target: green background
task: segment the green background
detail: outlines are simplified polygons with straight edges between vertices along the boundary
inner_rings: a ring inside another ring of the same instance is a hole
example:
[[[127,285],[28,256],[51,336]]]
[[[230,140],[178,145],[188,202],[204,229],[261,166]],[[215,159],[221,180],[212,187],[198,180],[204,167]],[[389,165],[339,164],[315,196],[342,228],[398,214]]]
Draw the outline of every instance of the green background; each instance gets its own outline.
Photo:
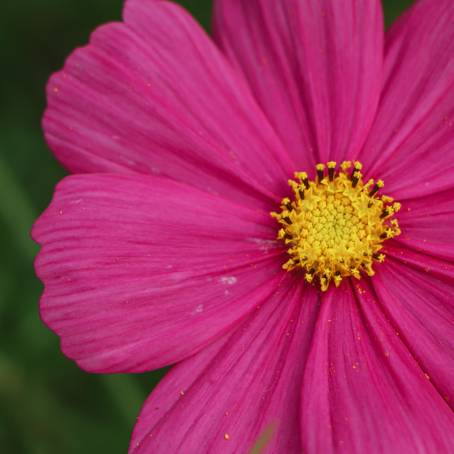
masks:
[[[135,418],[144,399],[163,375],[163,371],[139,375],[96,376],[84,373],[60,353],[57,339],[40,321],[37,309],[41,285],[34,275],[32,262],[37,250],[28,233],[34,220],[49,202],[54,186],[65,174],[55,161],[43,142],[40,126],[40,119],[45,105],[44,86],[49,75],[60,68],[72,49],[85,43],[91,30],[101,23],[120,19],[123,0],[7,0],[2,5],[0,21],[1,82],[0,87],[0,391],[0,451],[5,454],[20,454],[125,453]],[[205,27],[209,28],[211,0],[189,0],[179,2],[190,10]],[[410,4],[410,0],[384,0],[387,25]]]

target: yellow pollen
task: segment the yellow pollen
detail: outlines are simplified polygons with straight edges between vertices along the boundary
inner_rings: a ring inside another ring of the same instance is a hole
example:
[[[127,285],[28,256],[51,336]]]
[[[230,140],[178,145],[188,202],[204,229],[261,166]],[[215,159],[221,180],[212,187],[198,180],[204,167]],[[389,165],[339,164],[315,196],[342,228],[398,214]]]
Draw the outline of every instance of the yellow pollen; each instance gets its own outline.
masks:
[[[331,161],[326,164],[317,164],[315,181],[309,180],[306,172],[295,172],[295,180],[288,180],[294,195],[290,198],[286,197],[281,202],[281,212],[270,214],[277,220],[281,227],[278,233],[278,239],[282,240],[288,248],[289,259],[282,267],[288,271],[302,268],[307,282],[317,284],[322,291],[326,291],[332,281],[337,288],[343,279],[350,276],[360,279],[362,274],[374,275],[373,262],[384,262],[385,256],[381,251],[384,241],[400,234],[398,220],[392,218],[402,207],[390,197],[377,194],[385,186],[382,180],[375,181],[371,179],[364,183],[362,176],[362,164],[357,162],[344,161],[336,174],[336,163]]]

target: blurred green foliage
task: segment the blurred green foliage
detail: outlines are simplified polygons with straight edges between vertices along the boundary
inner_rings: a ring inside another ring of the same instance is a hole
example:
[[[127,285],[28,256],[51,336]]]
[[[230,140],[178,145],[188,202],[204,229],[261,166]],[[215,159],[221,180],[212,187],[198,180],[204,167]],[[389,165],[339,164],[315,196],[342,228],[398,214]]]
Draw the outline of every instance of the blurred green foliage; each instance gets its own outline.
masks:
[[[32,262],[37,249],[29,237],[29,230],[35,218],[48,205],[55,183],[65,175],[43,143],[40,127],[40,119],[45,105],[44,86],[49,75],[61,67],[64,59],[73,48],[86,42],[90,31],[100,23],[120,19],[122,0],[8,0],[3,2],[0,23],[1,80],[0,131],[0,420],[0,450],[5,454],[23,454],[124,453],[127,449],[130,433],[143,400],[163,375],[163,371],[137,375],[96,376],[84,373],[59,352],[58,340],[40,321],[37,308],[41,287],[33,272]],[[205,27],[209,27],[211,0],[181,1]],[[388,25],[408,4],[411,0],[388,0],[384,3]]]

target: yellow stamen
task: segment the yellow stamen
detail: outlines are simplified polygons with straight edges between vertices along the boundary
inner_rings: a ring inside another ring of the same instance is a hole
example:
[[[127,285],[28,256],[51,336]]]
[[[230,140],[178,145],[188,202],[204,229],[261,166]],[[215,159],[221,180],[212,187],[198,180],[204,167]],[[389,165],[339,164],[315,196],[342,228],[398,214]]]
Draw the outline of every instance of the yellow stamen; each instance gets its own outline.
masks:
[[[290,258],[282,267],[288,271],[303,269],[307,283],[317,283],[322,291],[326,291],[332,281],[337,288],[343,279],[350,276],[360,279],[362,273],[373,276],[373,262],[384,262],[385,256],[381,251],[384,241],[400,234],[398,220],[392,218],[402,206],[390,197],[376,195],[384,186],[383,180],[363,182],[361,173],[362,165],[357,160],[353,164],[353,170],[351,161],[344,161],[340,166],[339,172],[336,176],[336,163],[331,161],[326,164],[316,164],[317,177],[314,181],[310,181],[306,172],[295,172],[295,180],[288,180],[293,192],[293,198],[286,197],[281,201],[281,213],[271,213],[281,226],[277,237],[286,244]],[[328,179],[323,173],[328,168]]]

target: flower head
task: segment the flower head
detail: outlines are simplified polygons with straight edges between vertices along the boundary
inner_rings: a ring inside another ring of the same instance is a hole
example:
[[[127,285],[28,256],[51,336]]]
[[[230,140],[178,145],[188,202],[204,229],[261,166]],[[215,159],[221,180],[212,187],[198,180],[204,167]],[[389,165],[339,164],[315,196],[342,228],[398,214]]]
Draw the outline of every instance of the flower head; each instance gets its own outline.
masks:
[[[338,288],[343,278],[351,276],[360,279],[362,271],[371,276],[375,275],[372,266],[374,261],[383,262],[386,255],[380,252],[384,241],[401,234],[397,219],[390,219],[400,208],[400,204],[387,196],[376,197],[377,192],[385,185],[381,179],[374,183],[373,179],[363,184],[360,163],[356,162],[350,175],[346,171],[352,164],[348,161],[344,161],[341,166],[341,172],[336,176],[336,163],[332,161],[327,164],[328,176],[324,175],[325,164],[317,164],[317,177],[314,182],[310,182],[306,172],[296,172],[295,176],[299,181],[289,180],[294,194],[293,202],[287,197],[282,200],[280,213],[273,212],[272,216],[276,218],[282,227],[277,236],[287,245],[290,258],[282,267],[287,270],[301,269],[305,271],[305,281],[313,283],[315,276],[322,291],[326,291],[332,281]]]
[[[48,105],[43,124],[49,147],[72,174],[59,184],[50,206],[34,225],[33,236],[42,247],[35,268],[45,287],[41,302],[41,317],[61,338],[62,351],[89,372],[140,372],[177,363],[146,401],[133,433],[129,453],[245,453],[262,449],[270,453],[453,453],[454,364],[453,360],[454,216],[454,3],[450,0],[419,0],[385,35],[379,0],[215,0],[213,42],[183,9],[162,0],[127,0],[122,22],[102,26],[93,33],[89,45],[75,51],[48,84]]]

